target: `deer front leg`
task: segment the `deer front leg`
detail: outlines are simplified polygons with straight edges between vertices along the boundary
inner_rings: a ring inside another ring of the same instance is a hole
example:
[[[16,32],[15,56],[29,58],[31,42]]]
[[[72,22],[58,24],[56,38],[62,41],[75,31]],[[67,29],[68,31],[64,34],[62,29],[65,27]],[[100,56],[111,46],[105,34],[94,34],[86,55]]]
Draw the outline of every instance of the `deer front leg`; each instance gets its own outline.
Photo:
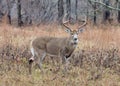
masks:
[[[63,48],[61,51],[60,56],[61,54],[62,59],[62,63],[64,66],[64,71],[66,72],[68,69],[69,62],[69,58],[71,55],[71,53],[70,53],[68,48]]]
[[[69,64],[69,57],[68,59],[65,55],[63,58],[62,56],[62,62],[64,65],[64,72],[67,72]]]

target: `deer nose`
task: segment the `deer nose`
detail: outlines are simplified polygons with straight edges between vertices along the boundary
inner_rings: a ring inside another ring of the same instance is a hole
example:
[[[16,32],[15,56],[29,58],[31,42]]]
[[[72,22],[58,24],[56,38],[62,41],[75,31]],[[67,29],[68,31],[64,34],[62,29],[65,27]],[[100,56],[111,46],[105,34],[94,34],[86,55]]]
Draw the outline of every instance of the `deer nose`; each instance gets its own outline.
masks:
[[[74,38],[75,42],[77,39],[78,38]]]

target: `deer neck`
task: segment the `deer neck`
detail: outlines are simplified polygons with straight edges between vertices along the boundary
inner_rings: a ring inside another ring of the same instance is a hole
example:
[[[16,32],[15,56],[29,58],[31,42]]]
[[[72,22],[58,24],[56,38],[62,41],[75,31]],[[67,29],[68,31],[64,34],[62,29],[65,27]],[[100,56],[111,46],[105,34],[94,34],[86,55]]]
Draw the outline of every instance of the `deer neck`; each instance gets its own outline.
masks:
[[[69,58],[74,51],[76,47],[77,46],[72,43],[71,42],[70,38],[67,38],[66,40],[66,44],[63,45],[65,45],[63,50],[62,53],[64,53],[67,59],[68,58]]]

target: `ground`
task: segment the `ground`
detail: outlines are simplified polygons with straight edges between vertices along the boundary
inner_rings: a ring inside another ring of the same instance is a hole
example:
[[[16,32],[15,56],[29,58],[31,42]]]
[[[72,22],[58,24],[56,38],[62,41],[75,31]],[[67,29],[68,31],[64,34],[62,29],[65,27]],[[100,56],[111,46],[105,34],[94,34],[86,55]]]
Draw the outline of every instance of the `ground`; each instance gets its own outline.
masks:
[[[58,68],[58,65],[53,64],[51,60],[48,56],[45,60],[43,65],[44,73],[40,73],[42,72],[36,67],[33,67],[32,71],[34,72],[30,75],[28,72],[28,59],[31,56],[29,48],[30,41],[36,37],[41,36],[52,36],[61,37],[69,36],[64,32],[64,28],[60,26],[54,25],[41,25],[38,27],[34,26],[24,27],[19,28],[17,27],[6,25],[0,25],[0,77],[0,86],[52,86],[120,86],[120,49],[120,27],[118,26],[110,26],[110,25],[106,27],[105,25],[95,26],[88,25],[85,29],[84,32],[79,35],[79,42],[78,46],[70,60],[69,70],[65,73],[64,74],[63,69],[61,63],[60,66],[62,68]],[[77,25],[76,26],[72,26],[70,27],[76,29]]]

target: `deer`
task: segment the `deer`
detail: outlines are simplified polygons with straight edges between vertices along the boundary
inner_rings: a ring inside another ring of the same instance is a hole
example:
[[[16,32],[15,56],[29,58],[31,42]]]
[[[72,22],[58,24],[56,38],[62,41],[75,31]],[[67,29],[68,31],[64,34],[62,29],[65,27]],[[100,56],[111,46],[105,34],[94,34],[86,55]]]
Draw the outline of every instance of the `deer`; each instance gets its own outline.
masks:
[[[64,67],[66,71],[67,69],[69,59],[75,50],[78,44],[78,38],[79,32],[80,34],[83,30],[83,27],[87,25],[87,22],[85,17],[85,20],[83,24],[79,26],[77,30],[73,30],[66,25],[66,23],[69,21],[64,22],[66,21],[62,21],[62,25],[65,29],[64,30],[70,35],[67,37],[46,37],[48,36],[42,37],[38,37],[32,40],[30,44],[30,49],[32,56],[33,57],[29,58],[29,71],[30,75],[32,71],[31,72],[32,66],[32,64],[35,60],[35,62],[38,66],[41,71],[43,72],[42,67],[43,61],[44,59],[47,55],[52,56],[56,56],[61,58],[62,62],[63,65],[64,63]]]

